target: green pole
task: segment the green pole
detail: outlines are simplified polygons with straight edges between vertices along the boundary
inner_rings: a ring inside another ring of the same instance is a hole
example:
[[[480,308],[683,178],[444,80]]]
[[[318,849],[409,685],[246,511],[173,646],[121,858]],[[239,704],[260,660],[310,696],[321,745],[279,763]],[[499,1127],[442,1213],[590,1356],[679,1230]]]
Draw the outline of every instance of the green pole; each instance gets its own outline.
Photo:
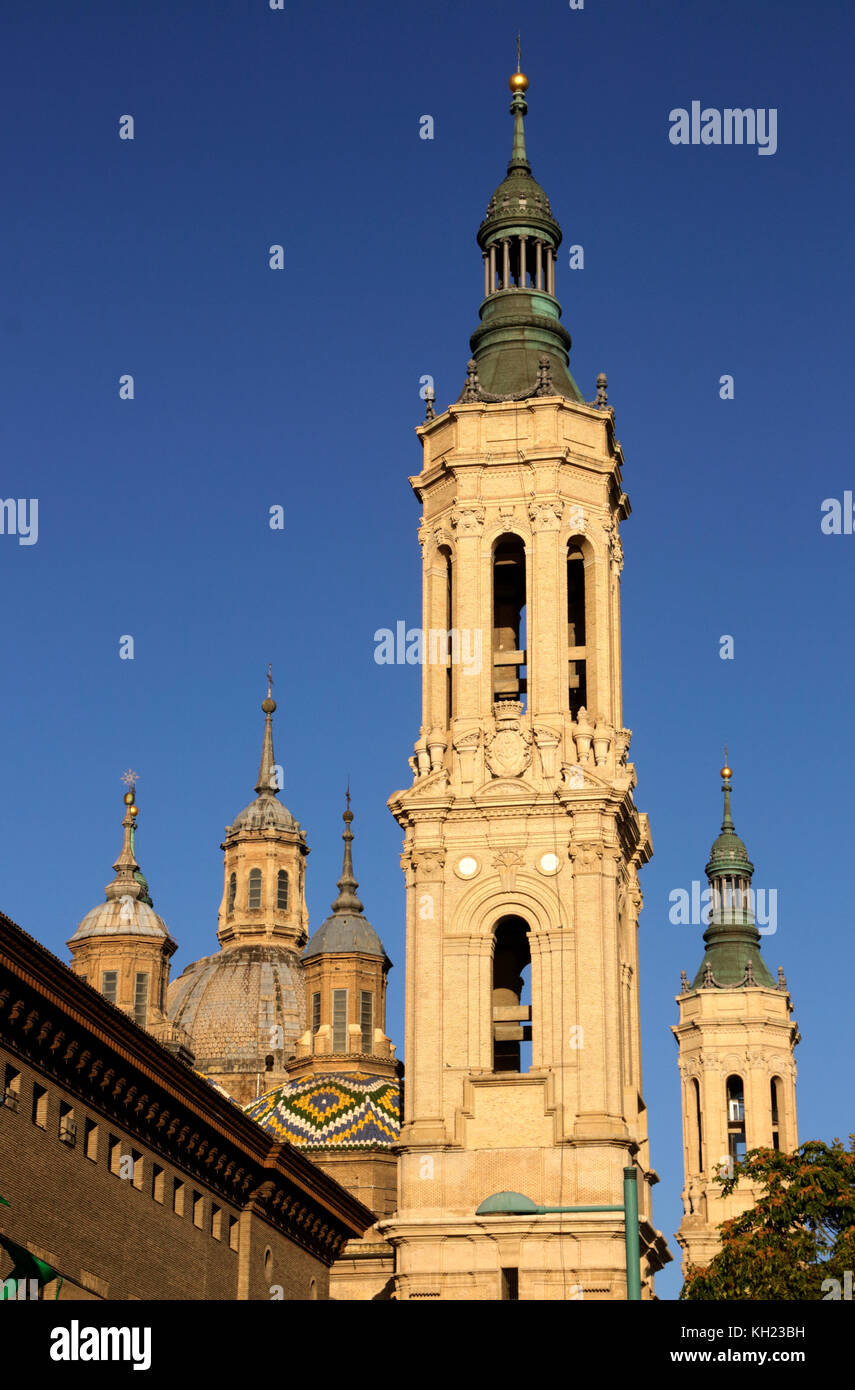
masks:
[[[627,1301],[641,1301],[640,1261],[638,1203],[637,1170],[634,1166],[624,1167],[624,1195],[625,1229],[627,1296]]]

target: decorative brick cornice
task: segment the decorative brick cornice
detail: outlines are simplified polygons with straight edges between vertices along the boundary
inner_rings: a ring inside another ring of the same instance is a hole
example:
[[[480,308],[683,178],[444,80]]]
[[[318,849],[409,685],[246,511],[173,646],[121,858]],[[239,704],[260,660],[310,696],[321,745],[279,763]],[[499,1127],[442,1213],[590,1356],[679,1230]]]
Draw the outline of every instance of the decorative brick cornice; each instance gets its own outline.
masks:
[[[271,1138],[239,1108],[173,1056],[6,917],[0,913],[0,1043],[99,1115],[240,1209],[265,1179],[271,1194],[260,1209],[266,1220],[328,1264],[349,1239],[360,1235],[374,1223],[374,1214],[298,1151]],[[297,1221],[289,1204],[297,1203],[302,1214]]]

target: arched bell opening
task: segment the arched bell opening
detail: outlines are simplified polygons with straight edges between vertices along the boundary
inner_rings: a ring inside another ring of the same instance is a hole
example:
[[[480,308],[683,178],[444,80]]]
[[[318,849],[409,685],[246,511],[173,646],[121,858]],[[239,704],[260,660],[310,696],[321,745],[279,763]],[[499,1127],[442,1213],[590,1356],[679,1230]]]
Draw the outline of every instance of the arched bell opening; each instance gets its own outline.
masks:
[[[746,1133],[744,1091],[744,1084],[741,1077],[734,1074],[727,1078],[726,1086],[728,1153],[735,1163],[744,1160],[746,1149]]]
[[[780,1077],[774,1076],[770,1081],[771,1132],[773,1149],[778,1150],[784,1147],[782,1140],[783,1083]]]
[[[524,541],[518,536],[507,534],[498,538],[493,547],[493,702],[508,700],[525,702],[527,686],[526,615],[526,562]]]
[[[576,719],[581,708],[588,705],[587,676],[587,634],[585,558],[578,539],[570,539],[567,548],[567,631],[568,653],[568,702],[571,718]]]
[[[493,1042],[493,1068],[495,1072],[527,1072],[531,1067],[532,1015],[530,990],[531,958],[528,935],[528,924],[519,916],[506,916],[496,925],[493,963],[492,1014]]]

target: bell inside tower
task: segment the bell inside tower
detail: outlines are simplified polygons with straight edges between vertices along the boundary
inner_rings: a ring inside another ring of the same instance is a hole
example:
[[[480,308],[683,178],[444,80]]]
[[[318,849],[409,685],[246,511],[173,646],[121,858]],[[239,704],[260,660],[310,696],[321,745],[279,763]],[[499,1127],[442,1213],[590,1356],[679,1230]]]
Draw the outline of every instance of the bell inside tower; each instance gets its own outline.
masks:
[[[527,685],[526,676],[526,638],[525,634],[526,590],[525,547],[520,537],[507,535],[500,538],[495,545],[493,562],[493,701],[519,700],[524,702]]]
[[[521,1072],[523,1060],[530,1060],[532,1034],[531,1023],[531,1005],[522,1003],[526,982],[525,973],[531,964],[527,924],[520,917],[510,916],[501,920],[496,927],[493,966],[492,1014],[493,1018],[493,1066],[495,1072]]]
[[[581,707],[587,706],[586,669],[585,567],[583,552],[571,541],[568,546],[567,569],[567,628],[568,650],[568,688],[569,708],[572,718],[576,718]]]

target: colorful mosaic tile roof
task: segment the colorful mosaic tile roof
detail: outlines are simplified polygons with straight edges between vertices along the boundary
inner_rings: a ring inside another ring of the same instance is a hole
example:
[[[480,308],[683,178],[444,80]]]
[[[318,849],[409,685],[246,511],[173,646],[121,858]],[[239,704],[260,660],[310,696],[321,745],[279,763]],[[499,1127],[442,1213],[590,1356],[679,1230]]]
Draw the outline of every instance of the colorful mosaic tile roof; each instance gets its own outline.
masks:
[[[401,1086],[399,1080],[360,1074],[315,1076],[277,1088],[245,1107],[246,1113],[279,1139],[306,1148],[383,1149],[397,1142],[401,1123]]]

